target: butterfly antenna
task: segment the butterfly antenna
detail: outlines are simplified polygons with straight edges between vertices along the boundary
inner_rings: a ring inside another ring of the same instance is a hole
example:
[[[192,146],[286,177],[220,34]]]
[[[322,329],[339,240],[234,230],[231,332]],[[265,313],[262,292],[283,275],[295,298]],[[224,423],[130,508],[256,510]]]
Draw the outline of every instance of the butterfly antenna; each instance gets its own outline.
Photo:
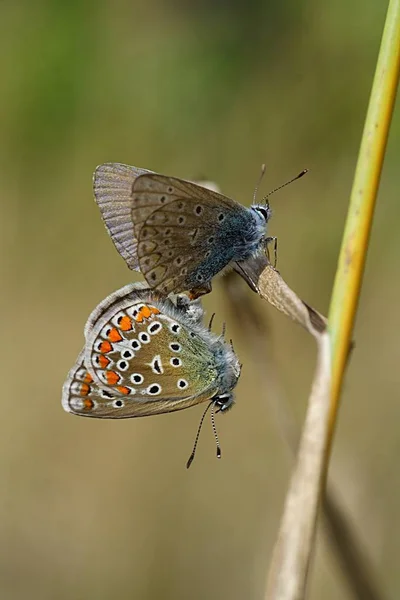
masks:
[[[281,189],[292,183],[298,179],[304,176],[308,171],[308,169],[303,169],[299,174],[290,180],[274,189],[266,195],[263,199],[264,202],[267,202],[269,197],[276,192]]]
[[[187,470],[191,465],[194,459],[200,434],[203,423],[206,415],[211,406],[215,404],[212,400],[207,406],[201,418],[198,428],[193,447],[192,451],[186,465]]]
[[[211,331],[212,326],[215,316],[216,313],[213,313],[211,316],[208,327],[209,331]]]
[[[223,322],[222,327],[222,338],[225,338],[226,328],[226,322]]]
[[[260,175],[255,188],[253,196],[253,203],[256,203],[256,198],[258,190],[264,175],[265,174],[266,166],[265,164],[262,164],[261,169]]]
[[[235,353],[233,342],[232,338],[231,340],[230,338],[230,345],[233,352]]]
[[[216,431],[215,416],[214,411],[215,407],[215,403],[213,401],[212,405],[211,416],[211,421],[214,435],[216,444],[216,455],[219,460],[221,457],[221,450],[218,437],[217,430]]]

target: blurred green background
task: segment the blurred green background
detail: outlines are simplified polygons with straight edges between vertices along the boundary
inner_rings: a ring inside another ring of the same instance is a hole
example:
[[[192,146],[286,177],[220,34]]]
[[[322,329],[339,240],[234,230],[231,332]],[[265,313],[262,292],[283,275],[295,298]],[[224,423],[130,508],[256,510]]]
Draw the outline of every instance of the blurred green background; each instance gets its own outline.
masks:
[[[63,412],[60,402],[62,384],[83,343],[83,327],[88,314],[102,298],[138,276],[128,270],[107,235],[92,197],[91,178],[95,166],[106,161],[119,161],[185,178],[206,177],[217,182],[225,193],[249,205],[262,162],[268,164],[260,195],[308,167],[311,173],[272,198],[274,213],[268,232],[279,237],[279,268],[286,281],[310,304],[327,313],[349,193],[386,10],[385,2],[294,0],[277,1],[126,1],[5,0],[0,4],[1,82],[0,106],[2,331],[1,353],[3,418],[0,433],[2,488],[0,504],[0,597],[11,600],[96,599],[262,599],[267,569],[290,471],[290,462],[269,406],[278,388],[301,424],[314,367],[315,346],[307,334],[246,290],[270,330],[264,351],[275,382],[268,386],[241,327],[240,318],[227,309],[222,278],[214,283],[214,293],[204,301],[208,314],[217,311],[217,329],[224,319],[243,365],[235,410],[217,420],[224,457],[217,462],[211,428],[206,425],[192,469],[184,469],[203,407],[168,415],[120,422],[82,419]],[[346,382],[331,470],[342,500],[390,598],[399,598],[400,519],[399,276],[399,179],[400,117],[396,111],[390,136],[355,334],[356,344]],[[351,598],[322,537],[313,574],[310,599]]]

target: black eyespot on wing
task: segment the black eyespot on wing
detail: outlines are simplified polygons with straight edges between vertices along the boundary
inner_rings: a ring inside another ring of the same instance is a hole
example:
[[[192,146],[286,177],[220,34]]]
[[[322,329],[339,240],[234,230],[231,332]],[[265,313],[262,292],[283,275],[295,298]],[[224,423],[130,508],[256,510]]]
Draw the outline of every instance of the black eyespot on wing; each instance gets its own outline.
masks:
[[[151,395],[156,395],[160,393],[161,391],[161,386],[157,384],[153,384],[148,387],[147,392]]]
[[[148,327],[148,331],[153,334],[160,330],[162,327],[161,323],[157,322],[155,322]]]
[[[155,359],[153,363],[153,367],[155,371],[159,374],[163,373],[160,365],[160,361],[159,363],[158,359]]]
[[[138,384],[142,383],[144,379],[143,375],[139,374],[140,373],[136,373],[131,376],[131,381],[134,383]]]

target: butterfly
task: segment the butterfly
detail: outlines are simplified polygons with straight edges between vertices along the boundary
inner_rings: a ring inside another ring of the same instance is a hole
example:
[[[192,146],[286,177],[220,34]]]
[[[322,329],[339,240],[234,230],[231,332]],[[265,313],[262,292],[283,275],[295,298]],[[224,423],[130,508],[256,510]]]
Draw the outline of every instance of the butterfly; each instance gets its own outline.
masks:
[[[106,227],[118,251],[125,260],[130,269],[140,270],[151,288],[165,294],[190,291],[192,299],[211,291],[211,279],[229,266],[252,257],[265,250],[267,243],[273,239],[266,236],[266,227],[271,215],[269,203],[255,204],[249,208],[215,191],[188,181],[117,163],[108,163],[98,166],[94,174],[94,194]]]
[[[181,410],[205,401],[222,412],[227,411],[234,403],[233,390],[240,376],[240,365],[234,351],[221,337],[210,332],[202,323],[203,312],[198,301],[190,302],[186,296],[176,298],[174,302],[156,292],[134,282],[113,293],[100,303],[91,314],[84,329],[85,345],[68,375],[62,390],[62,404],[65,411],[81,416],[116,419],[152,415]]]

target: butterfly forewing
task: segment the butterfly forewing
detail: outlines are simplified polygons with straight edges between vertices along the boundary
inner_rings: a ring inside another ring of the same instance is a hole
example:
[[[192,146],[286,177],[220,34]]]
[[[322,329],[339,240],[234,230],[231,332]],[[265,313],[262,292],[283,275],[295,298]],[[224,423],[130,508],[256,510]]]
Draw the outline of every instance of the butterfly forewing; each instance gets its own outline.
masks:
[[[106,163],[96,168],[93,181],[95,198],[101,212],[104,223],[118,251],[132,270],[138,269],[137,248],[131,214],[132,204],[132,190],[133,184],[137,177],[152,172],[147,170],[117,163]]]
[[[62,399],[63,408],[68,412],[81,416],[100,418],[126,418],[152,415],[170,412],[187,408],[202,401],[201,397],[189,398],[179,398],[172,400],[160,398],[150,400],[127,397],[114,388],[100,385],[93,380],[84,363],[84,352],[82,351],[76,363],[70,372],[63,388]],[[208,400],[208,395],[204,398]]]
[[[140,268],[150,286],[164,293],[187,290],[200,286],[220,271],[231,261],[238,249],[237,245],[247,227],[251,227],[249,211],[234,201],[220,194],[189,182],[156,174],[140,176],[134,184],[132,218],[138,243],[138,258]]]

